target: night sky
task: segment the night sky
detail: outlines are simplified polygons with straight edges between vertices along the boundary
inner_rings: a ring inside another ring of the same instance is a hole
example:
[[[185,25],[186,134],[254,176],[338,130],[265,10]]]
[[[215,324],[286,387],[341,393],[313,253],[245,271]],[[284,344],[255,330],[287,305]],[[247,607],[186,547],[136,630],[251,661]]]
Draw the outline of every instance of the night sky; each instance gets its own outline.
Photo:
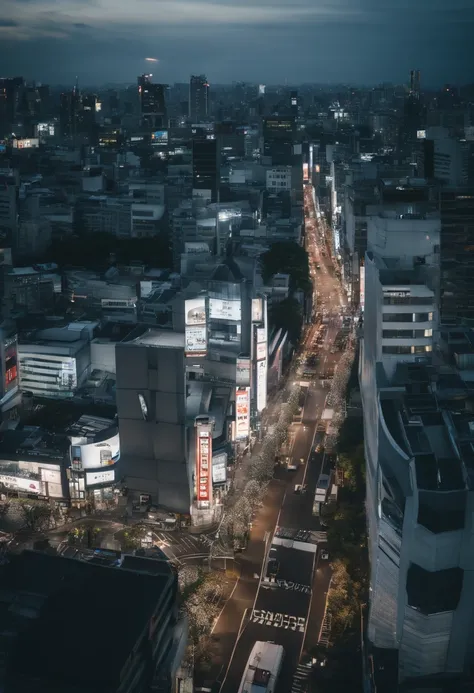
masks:
[[[385,81],[406,82],[410,68],[421,69],[423,86],[474,82],[474,0],[251,0],[2,0],[0,24],[0,76],[20,75],[48,83],[72,84],[76,74],[83,85],[132,82],[139,73],[151,70],[144,57],[159,57],[159,63],[153,66],[154,80],[166,82],[187,81],[190,74],[206,73],[211,83],[241,80],[266,83],[341,82],[368,84]]]

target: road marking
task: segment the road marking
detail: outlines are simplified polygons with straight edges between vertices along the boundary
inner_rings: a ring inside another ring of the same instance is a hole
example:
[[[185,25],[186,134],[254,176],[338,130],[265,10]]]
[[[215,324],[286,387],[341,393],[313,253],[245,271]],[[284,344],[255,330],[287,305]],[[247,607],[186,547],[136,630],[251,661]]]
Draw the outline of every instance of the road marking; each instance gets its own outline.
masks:
[[[258,610],[252,609],[251,621],[258,624],[280,628],[289,629],[294,631],[298,630],[299,632],[304,633],[306,623],[306,619],[303,617],[298,617],[291,615],[262,610]]]
[[[240,576],[239,576],[236,581],[232,590],[229,596],[222,607],[215,621],[210,633],[212,635],[223,612],[229,601],[231,600],[238,585],[240,580]]]
[[[221,692],[225,683],[232,663],[239,640],[243,631],[242,626],[247,613],[248,609],[246,608],[243,614],[240,624],[239,629],[229,661],[227,669],[220,687],[218,692],[221,693]]]

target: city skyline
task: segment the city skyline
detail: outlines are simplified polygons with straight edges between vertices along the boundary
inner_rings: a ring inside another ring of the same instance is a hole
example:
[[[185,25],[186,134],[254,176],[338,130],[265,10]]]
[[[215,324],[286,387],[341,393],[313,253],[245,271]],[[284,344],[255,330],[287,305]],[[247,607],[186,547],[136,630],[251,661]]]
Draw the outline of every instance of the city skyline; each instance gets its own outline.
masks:
[[[187,81],[190,73],[205,73],[211,82],[224,83],[240,80],[269,83],[338,83],[371,84],[388,81],[400,84],[413,66],[421,69],[424,85],[437,86],[447,83],[465,83],[474,79],[469,59],[469,30],[474,20],[474,10],[466,0],[456,0],[448,4],[441,0],[399,4],[372,0],[332,0],[315,5],[311,0],[303,0],[291,5],[281,0],[269,0],[254,6],[247,0],[237,6],[228,0],[205,2],[198,0],[168,0],[156,4],[143,0],[133,3],[90,0],[62,0],[59,11],[52,0],[6,0],[0,22],[0,63],[15,73],[53,83],[70,83],[72,73],[83,83],[133,82],[138,74],[146,70],[145,56],[156,56],[160,61],[152,66],[156,81],[175,82]],[[275,52],[276,44],[283,49]]]

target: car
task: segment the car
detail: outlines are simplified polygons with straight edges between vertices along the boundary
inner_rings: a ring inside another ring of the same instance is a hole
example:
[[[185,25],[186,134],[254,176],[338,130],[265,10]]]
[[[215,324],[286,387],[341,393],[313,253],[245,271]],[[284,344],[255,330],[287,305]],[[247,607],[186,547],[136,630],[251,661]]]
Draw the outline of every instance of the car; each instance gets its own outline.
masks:
[[[322,560],[329,560],[329,553],[327,551],[323,550],[322,550],[320,555]]]
[[[267,571],[267,575],[272,578],[276,578],[278,574],[280,568],[280,564],[279,561],[274,558],[270,558],[268,562]]]

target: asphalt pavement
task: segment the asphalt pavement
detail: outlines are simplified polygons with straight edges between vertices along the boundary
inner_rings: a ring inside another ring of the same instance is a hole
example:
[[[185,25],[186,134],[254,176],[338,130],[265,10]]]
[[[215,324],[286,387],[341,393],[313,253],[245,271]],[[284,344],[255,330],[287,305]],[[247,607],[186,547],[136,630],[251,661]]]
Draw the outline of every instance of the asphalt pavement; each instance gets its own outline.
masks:
[[[300,356],[302,366],[290,376],[296,381],[301,380],[305,362],[310,354],[315,353],[319,360],[314,376],[308,384],[302,422],[293,425],[294,439],[292,459],[305,461],[294,471],[278,470],[257,519],[260,539],[259,550],[254,550],[248,562],[247,578],[235,589],[239,600],[245,591],[245,607],[236,612],[231,603],[237,599],[234,593],[215,629],[224,637],[228,628],[238,633],[228,666],[219,678],[220,693],[237,693],[251,649],[257,640],[270,640],[285,647],[285,657],[276,692],[283,693],[304,691],[300,660],[302,653],[317,644],[324,616],[327,593],[331,576],[330,564],[321,558],[321,550],[325,545],[313,539],[315,535],[321,541],[319,517],[312,515],[313,502],[317,481],[322,468],[323,455],[313,451],[316,431],[329,390],[324,386],[321,376],[336,367],[342,352],[332,353],[334,340],[342,324],[341,316],[347,303],[337,278],[329,243],[322,235],[328,231],[319,226],[308,186],[305,190],[305,207],[311,217],[306,219],[306,241],[316,299],[313,322],[307,330]],[[316,533],[309,541],[280,540],[281,536],[297,536],[292,530],[311,530]],[[322,318],[327,324],[322,345],[315,344]],[[250,544],[254,542],[255,526]]]

